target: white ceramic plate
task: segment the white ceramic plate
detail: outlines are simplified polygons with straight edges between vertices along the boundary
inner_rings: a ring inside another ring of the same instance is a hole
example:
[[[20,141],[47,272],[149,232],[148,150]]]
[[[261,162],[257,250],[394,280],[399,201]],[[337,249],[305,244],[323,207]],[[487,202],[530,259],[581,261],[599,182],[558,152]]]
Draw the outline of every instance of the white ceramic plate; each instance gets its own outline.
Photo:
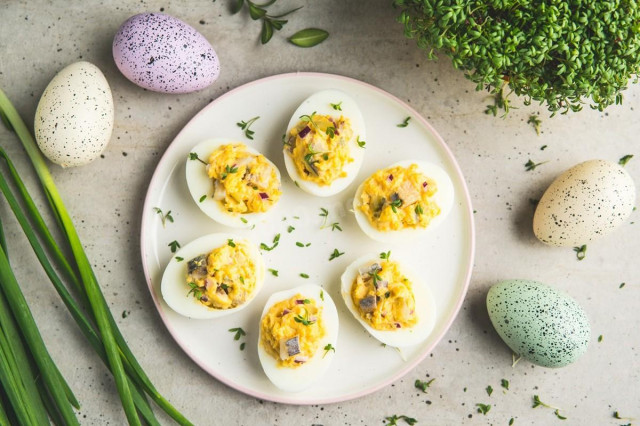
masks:
[[[414,110],[390,94],[362,82],[334,75],[311,73],[298,73],[273,76],[244,85],[216,99],[192,119],[170,145],[160,161],[149,185],[142,218],[141,245],[143,266],[151,295],[168,330],[187,355],[209,374],[237,390],[264,400],[296,404],[316,404],[343,401],[374,392],[406,374],[430,353],[449,328],[461,305],[467,290],[473,263],[475,241],[471,203],[462,174],[451,152],[436,131]],[[160,288],[162,273],[172,255],[169,245],[174,240],[183,245],[204,234],[230,231],[208,218],[195,204],[188,191],[185,175],[185,162],[192,147],[205,139],[213,137],[236,138],[256,148],[274,162],[282,172],[283,196],[266,222],[259,223],[253,230],[232,230],[259,244],[263,242],[270,245],[275,235],[281,234],[279,245],[272,251],[263,251],[266,267],[280,271],[277,278],[268,272],[265,285],[250,306],[238,313],[214,320],[192,320],[172,312],[162,298]],[[308,390],[298,393],[285,393],[273,386],[262,370],[257,353],[258,322],[265,302],[270,294],[308,282],[321,284],[337,303],[340,321],[340,333],[332,366],[322,380]],[[327,198],[312,197],[296,187],[285,171],[281,140],[291,115],[302,101],[314,92],[332,88],[346,92],[359,104],[367,129],[365,161],[355,181],[343,193]],[[348,311],[340,295],[340,277],[346,266],[363,254],[392,250],[392,258],[401,259],[417,272],[424,271],[426,283],[432,291],[437,309],[435,326],[429,338],[421,344],[399,351],[382,345],[370,336]],[[361,231],[349,209],[356,189],[360,182],[376,170],[398,161],[417,158],[438,164],[449,173],[454,185],[455,204],[448,218],[428,236],[403,246],[390,246],[372,241]],[[236,123],[256,116],[261,117],[253,123],[254,140],[248,140]],[[329,223],[339,222],[343,232],[322,229],[321,207],[329,211]],[[174,221],[162,224],[155,207],[171,212]],[[238,342],[228,329],[242,327],[248,334]],[[345,254],[331,261],[329,257],[336,248]],[[396,127],[409,115],[411,119],[406,128]],[[309,247],[299,248],[295,242],[312,243]],[[246,342],[245,350],[240,351],[240,342]],[[300,273],[309,275],[309,279],[301,278]]]

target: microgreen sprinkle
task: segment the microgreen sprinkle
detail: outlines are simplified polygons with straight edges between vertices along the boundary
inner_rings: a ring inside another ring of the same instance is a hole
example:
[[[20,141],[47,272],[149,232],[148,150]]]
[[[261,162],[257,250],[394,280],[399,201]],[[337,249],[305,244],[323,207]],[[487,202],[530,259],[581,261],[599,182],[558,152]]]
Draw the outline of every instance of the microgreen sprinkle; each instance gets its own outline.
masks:
[[[200,162],[205,165],[208,163],[199,158],[198,154],[194,152],[190,152],[192,153],[189,153],[189,159],[192,161],[196,160]]]
[[[341,100],[339,103],[330,103],[330,106],[335,110],[342,111],[342,106],[341,108],[342,102]]]
[[[261,117],[257,116],[252,118],[245,122],[246,121],[241,121],[235,124],[239,127],[243,130],[244,130],[245,135],[248,139],[253,140],[253,136],[255,133],[254,131],[250,130],[250,126],[257,120]]]
[[[538,163],[534,163],[530,158],[526,164],[525,162],[525,167],[526,171],[531,171],[536,169],[536,167],[537,167],[547,162],[547,161],[542,162]]]
[[[278,270],[277,270],[270,268],[268,270],[273,276],[278,277]]]
[[[535,115],[530,115],[528,119],[527,123],[532,125],[537,135],[540,135],[541,125],[541,120]]]
[[[199,198],[199,202],[201,203],[206,200],[207,196],[205,193],[204,195],[203,195]]]
[[[435,378],[428,381],[422,381],[418,379],[415,380],[414,385],[416,388],[421,390],[422,392],[426,393],[431,384],[435,381]]]
[[[394,415],[389,417],[385,417],[385,419],[388,423],[387,422],[387,426],[398,426],[397,420],[402,420],[409,425],[415,425],[418,421],[414,418],[409,417],[405,415]]]
[[[329,351],[333,351],[335,354],[335,347],[330,343],[329,343],[323,347],[325,351],[323,357],[323,358],[327,355]]]
[[[576,253],[577,260],[581,261],[582,260],[584,259],[586,255],[587,245],[581,245],[583,246],[578,246],[573,248],[573,249]]]
[[[279,233],[274,236],[272,246],[269,246],[264,243],[261,243],[260,245],[260,249],[267,251],[270,251],[274,249],[278,246],[280,238],[280,234]]]
[[[509,390],[509,381],[505,379],[502,379],[501,381],[501,385],[504,389]]]
[[[625,166],[633,157],[634,156],[629,154],[624,156],[619,159],[619,163],[621,166]]]
[[[366,142],[367,141],[361,140],[360,141],[360,137],[358,134],[356,142],[360,148],[365,148]]]
[[[381,252],[379,256],[381,260],[382,259],[385,260],[389,260],[391,255],[391,251],[386,251],[388,252]]]
[[[339,249],[334,249],[333,253],[330,255],[329,260],[330,261],[344,254],[344,252],[341,252],[337,250]]]
[[[409,116],[404,119],[402,123],[397,124],[397,127],[402,128],[404,128],[408,126],[411,119],[411,117]]]
[[[485,390],[486,390],[486,391],[489,397],[493,393],[493,389],[491,385],[488,385]]]
[[[290,225],[287,229],[287,232],[290,233],[294,231],[295,229],[295,227],[291,226]]]
[[[184,258],[179,256],[176,256],[175,259],[177,262],[180,262],[184,260]]]
[[[243,336],[246,336],[246,332],[240,327],[235,327],[237,328],[232,328],[227,331],[234,333],[234,340],[237,341]]]
[[[308,279],[309,277],[309,275],[305,273],[300,273],[299,276],[303,278]]]
[[[172,223],[174,222],[174,218],[172,217],[170,209],[165,215],[163,212],[160,208],[156,207],[153,207],[154,211],[160,216],[161,220],[162,226],[165,227],[166,220]]]
[[[169,246],[172,253],[174,253],[181,247],[177,240],[175,240],[171,242],[167,245]]]

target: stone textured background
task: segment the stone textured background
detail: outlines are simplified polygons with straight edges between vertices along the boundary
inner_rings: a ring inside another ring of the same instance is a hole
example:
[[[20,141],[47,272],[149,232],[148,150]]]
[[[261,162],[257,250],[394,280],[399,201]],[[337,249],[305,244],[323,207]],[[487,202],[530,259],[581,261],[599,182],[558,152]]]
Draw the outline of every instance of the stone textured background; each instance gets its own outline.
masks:
[[[389,0],[279,1],[274,11],[304,5],[265,47],[259,44],[260,25],[245,14],[231,15],[226,1],[147,0],[137,1],[4,1],[0,3],[0,85],[31,126],[38,99],[51,78],[64,66],[81,59],[95,63],[104,72],[112,88],[116,110],[115,130],[104,157],[85,167],[66,170],[52,165],[53,176],[79,231],[112,310],[132,348],[161,393],[197,425],[377,425],[395,413],[417,418],[420,425],[484,424],[507,425],[512,417],[516,424],[620,425],[630,421],[613,419],[613,412],[640,419],[640,262],[640,236],[637,210],[623,227],[604,240],[589,245],[586,258],[579,262],[571,248],[549,248],[536,241],[531,229],[533,208],[528,199],[538,199],[551,181],[565,169],[587,159],[599,158],[616,161],[625,154],[636,154],[626,168],[640,183],[640,119],[640,87],[633,85],[626,91],[623,106],[612,106],[603,113],[587,109],[579,113],[551,118],[544,108],[523,106],[519,100],[506,119],[483,114],[491,100],[451,66],[446,58],[432,62],[404,34]],[[471,192],[477,231],[476,262],[467,298],[447,336],[416,369],[390,386],[361,399],[324,406],[289,406],[260,401],[232,390],[204,373],[179,349],[165,329],[151,301],[140,263],[139,238],[143,199],[157,161],[180,129],[204,106],[228,90],[262,77],[293,71],[315,71],[345,75],[378,86],[410,104],[435,127],[456,155]],[[512,368],[512,354],[490,325],[484,302],[488,288],[497,281],[510,278],[535,279],[569,292],[586,309],[592,325],[592,340],[586,354],[575,364],[556,370],[537,367],[523,360]],[[218,82],[201,92],[185,95],[166,95],[145,91],[126,80],[117,70],[111,54],[112,39],[119,26],[132,14],[161,10],[191,24],[210,41],[221,58],[222,72]],[[3,199],[0,208],[11,245],[11,258],[20,260],[19,277],[50,351],[82,403],[79,419],[85,425],[123,424],[125,420],[112,379],[86,344],[40,268],[28,266],[37,262]],[[331,37],[318,47],[303,50],[287,43],[286,36],[311,25],[330,31]],[[0,141],[19,165],[30,187],[35,183],[23,152],[13,135],[1,128]],[[560,408],[567,421],[558,420],[550,409],[531,407],[535,393],[543,401]],[[539,137],[527,121],[530,114],[539,112],[543,129]],[[414,380],[436,378],[426,394],[414,388]],[[523,166],[528,160],[549,162],[528,173]],[[476,403],[492,404],[486,416],[476,412]],[[501,379],[510,380],[508,392],[499,387]],[[490,384],[494,390],[490,397],[484,389]]]

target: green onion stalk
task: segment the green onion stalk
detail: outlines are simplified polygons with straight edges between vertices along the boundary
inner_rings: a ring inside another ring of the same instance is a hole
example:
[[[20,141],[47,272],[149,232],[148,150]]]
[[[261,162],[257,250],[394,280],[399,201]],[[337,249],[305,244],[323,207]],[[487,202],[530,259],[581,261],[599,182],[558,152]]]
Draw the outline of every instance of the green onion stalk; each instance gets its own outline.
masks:
[[[11,183],[17,190],[17,198],[4,176],[0,173],[0,189],[10,205],[46,273],[84,335],[113,374],[122,405],[129,424],[140,425],[140,416],[149,424],[158,424],[145,397],[145,393],[172,418],[181,425],[191,425],[189,421],[159,394],[137,361],[120,332],[110,311],[80,240],[55,185],[46,163],[26,125],[2,90],[0,90],[0,117],[7,127],[16,133],[32,163],[58,225],[66,241],[65,245],[72,253],[73,266],[68,262],[61,247],[56,242],[6,152],[0,148],[0,155],[5,163]],[[73,404],[78,405],[62,379],[63,386],[56,387],[61,393],[52,394],[55,403],[53,412],[58,412],[67,424],[75,424],[69,417],[60,395],[64,393]],[[11,268],[3,249],[0,253],[0,270],[8,276],[2,276],[2,281],[13,282]],[[78,293],[82,305],[88,308],[90,315],[86,314],[67,289],[63,280]],[[53,364],[51,376],[61,380],[61,376]],[[62,278],[57,272],[49,257],[61,272]],[[33,358],[38,362],[40,353],[36,353]],[[0,369],[3,360],[0,351]],[[4,241],[1,232],[0,240]]]

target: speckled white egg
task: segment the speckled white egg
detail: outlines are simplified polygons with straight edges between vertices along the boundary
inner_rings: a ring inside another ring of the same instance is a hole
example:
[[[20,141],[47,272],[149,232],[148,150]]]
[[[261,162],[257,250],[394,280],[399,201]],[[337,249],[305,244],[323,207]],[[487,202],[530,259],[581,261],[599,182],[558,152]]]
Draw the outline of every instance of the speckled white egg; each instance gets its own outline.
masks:
[[[602,160],[591,160],[579,164],[567,170],[553,181],[540,200],[535,211],[533,222],[534,233],[539,240],[549,245],[569,247],[583,244],[606,235],[622,224],[630,215],[634,207],[636,192],[634,183],[628,172],[619,164]]]
[[[337,345],[339,326],[339,318],[335,304],[329,294],[316,284],[305,284],[286,290],[274,293],[268,298],[261,316],[261,322],[273,305],[281,301],[289,299],[299,294],[304,298],[315,301],[316,305],[322,308],[322,319],[325,329],[325,334],[320,340],[315,354],[298,367],[294,368],[279,366],[278,361],[265,350],[262,343],[262,327],[259,327],[258,352],[260,362],[265,373],[271,382],[278,388],[287,392],[298,392],[306,389],[322,378],[330,366],[336,351],[341,350]]]
[[[110,140],[114,123],[114,103],[108,82],[98,67],[88,62],[82,61],[69,65],[63,69],[53,78],[44,91],[36,109],[34,128],[35,137],[40,150],[49,160],[64,167],[72,167],[87,164],[100,156]]]
[[[255,298],[262,288],[264,282],[265,272],[264,262],[258,248],[250,241],[237,235],[224,233],[215,233],[203,236],[185,245],[176,252],[167,265],[164,271],[161,282],[161,293],[168,306],[176,312],[184,316],[195,319],[212,319],[228,315],[246,308]],[[255,269],[255,286],[244,302],[232,308],[226,309],[215,309],[199,302],[187,282],[189,261],[201,255],[206,254],[219,247],[229,244],[229,240],[236,244],[243,244]]]
[[[440,213],[431,220],[426,228],[416,227],[394,230],[382,231],[372,224],[368,217],[361,211],[362,198],[361,198],[366,180],[361,183],[356,191],[353,202],[353,209],[357,223],[365,234],[373,240],[386,243],[399,244],[403,244],[425,235],[435,229],[446,219],[452,208],[455,196],[453,184],[450,177],[440,166],[426,161],[412,160],[405,160],[390,165],[388,168],[399,166],[407,168],[413,164],[418,165],[418,171],[428,178],[432,179],[436,182],[437,188],[437,192],[433,195],[432,199],[440,209]]]
[[[349,150],[349,155],[352,161],[346,163],[342,169],[345,175],[337,178],[327,185],[323,185],[313,181],[305,179],[300,173],[290,152],[293,147],[289,144],[284,144],[284,161],[286,169],[290,177],[298,187],[310,194],[322,197],[332,196],[346,189],[354,180],[362,164],[366,150],[366,134],[365,123],[361,111],[354,99],[342,91],[334,89],[329,89],[314,93],[302,102],[292,115],[287,127],[287,133],[285,137],[285,142],[290,137],[289,132],[301,121],[301,117],[315,115],[329,116],[338,119],[342,116],[349,121],[353,132],[351,138],[345,141]],[[314,125],[309,123],[309,129]],[[336,137],[341,137],[336,133]]]
[[[533,363],[545,367],[563,367],[575,361],[587,350],[590,337],[590,326],[586,313],[576,301],[569,296],[551,287],[535,281],[523,280],[507,280],[492,286],[488,293],[486,302],[490,319],[497,332],[514,353],[523,357]]]
[[[266,212],[242,213],[232,213],[226,210],[222,202],[217,198],[214,184],[207,172],[207,165],[201,163],[207,161],[212,152],[225,145],[233,145],[242,143],[234,139],[222,138],[213,138],[201,142],[191,149],[190,154],[186,161],[186,178],[189,191],[196,205],[210,218],[223,225],[235,228],[248,228],[265,219],[274,211],[277,204],[272,205]],[[276,177],[278,191],[281,186],[281,176],[278,167],[265,157],[266,162],[272,167]],[[243,144],[241,145],[249,153],[255,156],[263,155],[251,146]],[[197,155],[197,159],[191,156]]]
[[[134,83],[149,90],[167,93],[187,93],[203,89],[213,83],[219,76],[220,66],[218,57],[212,46],[204,36],[188,24],[170,15],[159,13],[143,13],[131,17],[121,25],[114,38],[112,49],[115,63],[124,76]]]
[[[386,345],[399,348],[416,345],[428,338],[435,326],[436,310],[434,299],[429,287],[413,272],[399,262],[402,274],[410,281],[415,303],[415,312],[418,321],[412,328],[400,328],[393,330],[379,330],[372,327],[360,314],[353,300],[351,291],[354,281],[361,272],[380,262],[380,256],[370,254],[358,258],[347,267],[341,277],[341,295],[348,309],[356,320],[375,338]]]

